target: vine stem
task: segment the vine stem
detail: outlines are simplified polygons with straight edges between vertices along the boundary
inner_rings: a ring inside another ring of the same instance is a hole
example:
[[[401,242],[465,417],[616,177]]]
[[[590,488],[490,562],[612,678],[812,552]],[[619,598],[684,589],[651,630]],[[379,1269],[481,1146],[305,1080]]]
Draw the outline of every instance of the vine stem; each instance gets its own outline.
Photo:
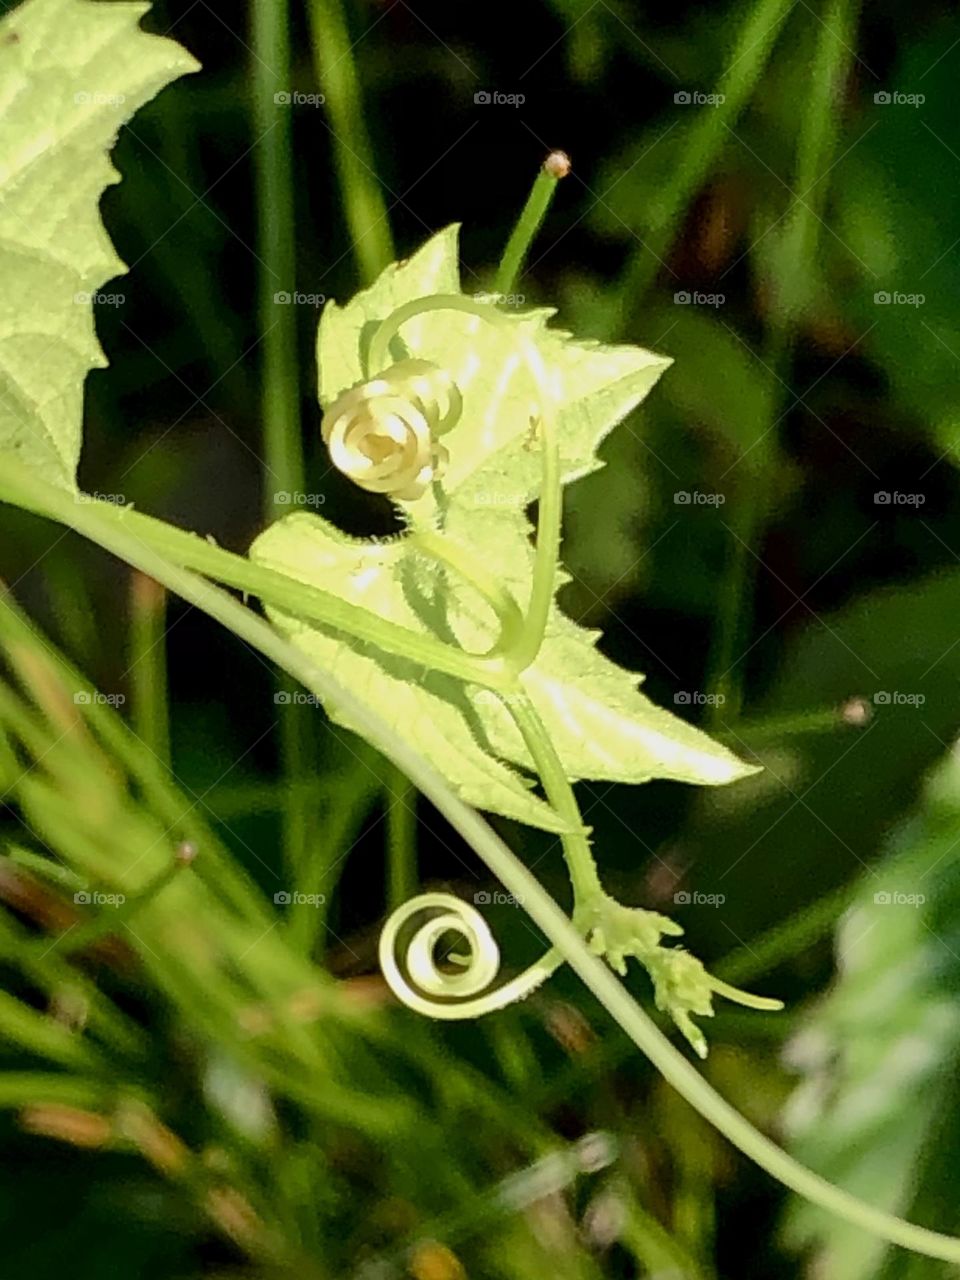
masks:
[[[468,654],[454,646],[396,625],[361,607],[219,547],[205,539],[127,507],[119,507],[107,501],[76,495],[43,482],[32,470],[8,456],[0,474],[0,498],[70,527],[104,548],[126,558],[117,548],[131,539],[162,554],[166,562],[213,578],[221,583],[258,596],[263,603],[335,629],[411,661],[494,690],[513,688],[513,676],[502,658]]]
[[[659,1072],[702,1115],[747,1156],[790,1189],[854,1225],[898,1245],[937,1258],[960,1264],[960,1240],[913,1224],[868,1205],[809,1170],[757,1130],[713,1089],[649,1018],[602,961],[590,953],[573,923],[480,815],[459,799],[442,776],[373,712],[251,610],[219,588],[175,564],[121,523],[109,525],[116,553],[218,621],[354,723],[424,793],[528,912],[556,949]],[[8,502],[16,491],[31,500],[16,504],[49,511],[62,523],[73,524],[66,516],[70,508],[80,509],[69,492],[51,488],[13,458],[6,458],[0,496]],[[95,503],[88,508],[94,526],[104,515]]]
[[[128,672],[131,684],[133,719],[136,732],[162,762],[168,767],[171,759],[166,648],[166,593],[152,578],[136,573],[131,579],[130,594],[129,661]]]
[[[550,165],[555,156],[567,160],[558,153],[554,153],[540,169],[521,213],[508,241],[499,264],[494,283],[494,291],[502,295],[511,293],[517,281],[530,246],[545,218],[553,199],[557,184],[566,171],[556,163]]]
[[[311,0],[308,11],[317,79],[326,97],[325,107],[331,119],[330,131],[354,256],[362,274],[369,283],[395,256],[388,215],[380,185],[364,112],[361,87],[343,6],[340,0]]]
[[[259,259],[258,280],[258,319],[263,354],[261,404],[264,458],[262,495],[264,518],[268,524],[277,517],[277,492],[300,493],[305,487],[297,347],[297,308],[293,303],[296,286],[295,214],[292,143],[290,0],[253,0],[251,30],[254,122],[259,143],[254,150]],[[285,858],[293,877],[306,858],[315,797],[297,784],[308,774],[314,753],[313,724],[309,709],[290,700],[279,708],[279,735],[282,772],[289,785],[282,813],[282,840]],[[287,291],[287,304],[278,299],[277,290]],[[289,693],[283,682],[277,688]]]

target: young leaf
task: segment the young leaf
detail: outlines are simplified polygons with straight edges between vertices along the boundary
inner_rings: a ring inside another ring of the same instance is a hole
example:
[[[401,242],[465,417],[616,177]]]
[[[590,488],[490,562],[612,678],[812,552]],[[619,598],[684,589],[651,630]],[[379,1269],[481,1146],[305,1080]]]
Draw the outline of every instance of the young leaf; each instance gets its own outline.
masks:
[[[643,398],[669,362],[638,348],[581,342],[547,326],[548,310],[520,314],[503,327],[469,314],[439,310],[413,318],[394,344],[396,359],[412,354],[432,360],[452,376],[463,396],[462,416],[442,441],[450,454],[439,489],[399,505],[412,528],[437,528],[506,585],[523,608],[531,592],[533,559],[526,505],[538,495],[542,469],[536,430],[537,394],[511,329],[535,342],[559,398],[558,433],[563,481],[570,482],[600,466],[595,452],[602,438]],[[640,782],[659,776],[701,783],[725,783],[752,771],[726,749],[650,702],[636,690],[639,679],[603,657],[596,649],[597,634],[578,627],[553,606],[542,651],[521,678],[570,777]],[[295,515],[270,527],[255,543],[250,555],[278,570],[336,593],[398,624],[455,640],[469,652],[484,652],[498,639],[498,622],[478,593],[451,572],[442,573],[405,538],[383,545],[346,538],[318,516]],[[367,651],[288,618],[274,615],[295,641],[335,665],[340,678],[376,703],[380,711],[394,707],[414,734],[418,724],[456,736],[459,752],[441,756],[443,771],[464,797],[483,808],[519,816],[493,788],[481,792],[464,774],[464,745],[530,769],[533,764],[505,706],[490,692],[432,676],[428,681],[410,664]],[[367,376],[366,354],[373,332],[400,304],[438,292],[457,292],[456,228],[447,228],[404,264],[392,267],[344,308],[329,306],[321,319],[318,347],[321,399],[326,404]],[[542,813],[525,819],[545,826]]]
[[[28,0],[0,22],[0,268],[4,284],[0,308],[0,452],[13,452],[59,485],[73,488],[81,440],[84,377],[90,369],[106,364],[94,331],[92,298],[106,281],[124,270],[103,227],[97,207],[104,188],[119,179],[107,156],[122,123],[173,79],[198,66],[176,42],[143,33],[136,24],[148,6],[137,3],[95,4],[82,0]]]

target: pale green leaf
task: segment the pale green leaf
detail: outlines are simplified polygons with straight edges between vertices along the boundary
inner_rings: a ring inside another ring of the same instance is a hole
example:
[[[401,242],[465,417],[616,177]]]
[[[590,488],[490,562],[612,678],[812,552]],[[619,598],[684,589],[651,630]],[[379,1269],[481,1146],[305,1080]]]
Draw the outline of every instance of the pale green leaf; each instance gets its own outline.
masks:
[[[600,466],[595,451],[606,434],[642,399],[670,362],[639,348],[578,341],[547,326],[551,311],[525,312],[496,327],[477,316],[439,309],[411,320],[393,344],[396,359],[410,353],[432,360],[451,374],[463,394],[463,413],[443,441],[450,453],[439,495],[431,489],[414,502],[398,503],[411,527],[442,527],[445,535],[498,575],[524,608],[531,591],[533,558],[526,507],[539,493],[542,465],[535,427],[539,406],[535,385],[511,329],[534,341],[559,397],[558,432],[563,480],[570,483]],[[740,760],[693,727],[655,706],[636,690],[640,679],[599,654],[596,634],[578,627],[554,606],[541,653],[522,678],[570,777],[640,783],[656,776],[702,783],[725,783],[751,771]],[[455,640],[469,652],[483,652],[498,639],[497,619],[475,591],[449,573],[440,583],[436,566],[413,552],[404,538],[382,546],[345,538],[320,518],[300,515],[270,527],[253,546],[254,558],[369,609],[395,623]],[[439,759],[448,780],[476,805],[519,817],[515,806],[464,770],[465,761],[485,756],[502,783],[501,765],[490,762],[489,753],[527,769],[533,764],[507,710],[493,693],[430,676],[401,662],[362,650],[287,619],[279,620],[297,642],[336,666],[341,679],[383,711],[395,708],[398,726],[422,722],[461,748]],[[458,292],[456,228],[447,228],[404,264],[393,267],[345,307],[328,306],[321,320],[318,350],[323,403],[378,370],[366,368],[366,354],[375,328],[403,303],[436,292]],[[527,820],[546,826],[542,812]]]
[[[553,810],[529,791],[529,784],[490,755],[491,747],[476,724],[460,682],[373,650],[356,641],[347,642],[300,620],[271,611],[271,615],[293,642],[359,698],[375,708],[382,719],[432,763],[469,803],[554,832],[566,829]],[[255,543],[251,553],[257,561],[308,583],[336,591],[343,598],[417,631],[425,629],[421,617],[404,597],[399,576],[407,556],[400,543],[361,542],[341,533],[323,520],[302,512],[273,524]],[[334,719],[349,728],[355,727],[333,709]]]
[[[106,363],[95,334],[91,296],[124,269],[109,240],[97,207],[105,187],[120,180],[108,157],[121,125],[170,81],[198,66],[176,42],[141,32],[137,23],[149,6],[137,3],[91,3],[86,0],[28,0],[0,22],[0,272],[4,285],[0,303],[0,451],[13,452],[57,484],[73,487],[81,440],[84,377],[90,369]]]

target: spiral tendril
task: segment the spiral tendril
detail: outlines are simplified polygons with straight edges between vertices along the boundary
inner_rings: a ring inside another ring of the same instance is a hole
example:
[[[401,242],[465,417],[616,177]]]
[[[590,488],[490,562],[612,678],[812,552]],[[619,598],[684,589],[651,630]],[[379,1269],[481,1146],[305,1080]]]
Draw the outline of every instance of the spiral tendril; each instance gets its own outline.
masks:
[[[448,452],[436,439],[455,426],[462,409],[462,397],[450,374],[430,361],[419,359],[401,360],[373,378],[342,393],[326,412],[320,431],[334,465],[362,488],[406,501],[418,499],[446,465]]]
[[[474,907],[448,893],[434,892],[416,896],[400,906],[389,917],[379,937],[379,960],[385,979],[396,996],[411,1009],[437,1019],[456,1020],[477,1017],[526,997],[564,962],[559,952],[552,950],[515,978],[494,989],[490,988],[500,969],[500,951],[485,920]],[[446,956],[451,968],[443,969],[436,951],[441,939],[450,933],[458,936],[466,946],[467,954],[457,951]]]

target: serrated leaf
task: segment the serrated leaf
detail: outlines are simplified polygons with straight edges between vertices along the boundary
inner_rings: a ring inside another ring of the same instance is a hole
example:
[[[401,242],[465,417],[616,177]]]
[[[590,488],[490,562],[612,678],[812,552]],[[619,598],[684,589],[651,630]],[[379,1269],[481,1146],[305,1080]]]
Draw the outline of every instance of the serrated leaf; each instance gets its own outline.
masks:
[[[439,498],[431,489],[416,501],[398,503],[412,527],[441,525],[445,535],[497,574],[523,608],[531,592],[533,559],[526,505],[539,493],[542,466],[534,423],[540,408],[535,383],[519,352],[516,331],[535,343],[559,399],[558,430],[563,480],[568,483],[599,467],[596,450],[601,440],[644,396],[670,362],[639,348],[578,341],[563,331],[547,328],[550,311],[528,312],[495,326],[477,316],[444,310],[417,316],[394,342],[396,359],[412,353],[441,365],[454,378],[463,396],[463,413],[443,442],[449,452]],[[540,655],[522,678],[570,777],[640,782],[656,776],[703,783],[725,783],[752,771],[726,749],[646,699],[636,690],[640,677],[623,670],[597,652],[597,635],[578,627],[554,606]],[[274,525],[253,544],[252,557],[365,607],[398,624],[454,639],[469,652],[483,652],[498,639],[498,621],[476,592],[451,573],[438,587],[438,567],[416,553],[404,538],[382,547],[345,538],[319,517],[299,515]],[[507,710],[495,695],[431,676],[429,690],[422,687],[423,673],[406,664],[348,646],[309,627],[279,619],[297,644],[320,646],[327,661],[336,659],[341,679],[383,708],[397,705],[408,722],[415,704],[433,726],[441,711],[426,695],[443,700],[442,724],[462,748],[465,731],[473,747],[530,769],[533,764]],[[321,319],[317,356],[324,404],[377,370],[366,369],[366,353],[375,328],[403,303],[436,292],[459,292],[455,228],[449,228],[343,308],[329,306]],[[473,804],[507,813],[502,797],[468,788],[459,759],[448,755],[440,761],[447,777]]]
[[[124,270],[102,223],[97,205],[105,188],[120,179],[107,156],[121,125],[169,82],[198,65],[176,42],[142,32],[137,23],[150,6],[137,3],[91,3],[86,0],[28,0],[0,22],[0,271],[4,284],[0,305],[0,451],[13,452],[58,485],[73,487],[81,440],[84,379],[89,370],[107,363],[95,335],[91,298],[107,280]]]
[[[557,832],[567,829],[552,809],[530,792],[530,784],[494,758],[457,681],[387,656],[355,641],[346,642],[298,619],[270,610],[271,616],[291,640],[356,696],[369,704],[403,738],[413,744],[454,786],[466,801],[534,826]],[[397,589],[398,576],[409,557],[398,541],[382,544],[354,540],[317,517],[300,512],[271,526],[255,542],[250,555],[263,564],[313,585],[327,584],[344,598],[414,630],[424,630],[420,616]],[[351,729],[352,723],[332,709],[333,719]]]

